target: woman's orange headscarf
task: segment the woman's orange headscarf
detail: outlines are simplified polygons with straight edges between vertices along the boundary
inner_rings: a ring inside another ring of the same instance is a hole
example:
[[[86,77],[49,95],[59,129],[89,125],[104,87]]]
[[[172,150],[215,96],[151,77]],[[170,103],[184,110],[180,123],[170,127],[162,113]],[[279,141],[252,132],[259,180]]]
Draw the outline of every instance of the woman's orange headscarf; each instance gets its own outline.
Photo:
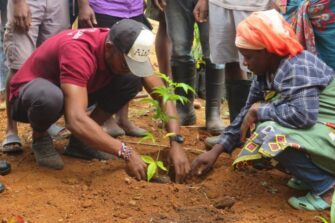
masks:
[[[269,52],[282,56],[294,56],[303,50],[303,46],[299,43],[292,28],[285,20],[280,13],[273,9],[274,10],[255,12],[245,19],[238,25],[235,43],[237,47],[247,49],[257,50],[260,49],[265,49]]]

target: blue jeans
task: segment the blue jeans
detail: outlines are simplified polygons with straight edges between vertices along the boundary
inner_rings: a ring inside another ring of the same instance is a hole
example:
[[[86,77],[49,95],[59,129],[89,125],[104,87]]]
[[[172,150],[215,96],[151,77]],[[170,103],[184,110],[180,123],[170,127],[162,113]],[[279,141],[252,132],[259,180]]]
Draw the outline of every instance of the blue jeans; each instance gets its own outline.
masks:
[[[177,66],[181,64],[194,64],[195,62],[191,52],[193,43],[194,33],[194,28],[195,20],[193,14],[193,10],[198,0],[169,0],[166,7],[165,12],[167,27],[167,31],[168,35],[171,40],[172,44],[172,49],[171,66]],[[209,49],[209,29],[208,22],[204,23],[198,23],[199,29],[201,46],[204,59],[206,62],[210,62],[209,58],[210,54]],[[222,69],[224,65],[217,65],[209,63],[212,68],[217,69]]]
[[[5,55],[3,51],[3,40],[6,22],[7,22],[7,12],[6,14],[7,6],[7,0],[0,2],[1,19],[0,32],[0,92],[1,92],[5,91],[6,87],[6,83],[8,74],[8,69],[6,65],[5,64]]]
[[[304,152],[291,149],[286,149],[281,153],[274,158],[288,171],[295,177],[304,182],[311,188],[311,192],[315,195],[320,195],[326,192],[334,186],[335,182],[335,177],[329,173],[323,170],[317,166],[308,158]]]

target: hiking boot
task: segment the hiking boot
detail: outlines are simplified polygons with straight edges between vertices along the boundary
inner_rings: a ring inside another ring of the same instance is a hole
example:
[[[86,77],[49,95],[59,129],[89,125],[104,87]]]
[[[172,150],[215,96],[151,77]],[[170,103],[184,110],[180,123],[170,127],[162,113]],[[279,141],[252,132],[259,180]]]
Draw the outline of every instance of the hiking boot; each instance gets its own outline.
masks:
[[[34,139],[32,145],[32,149],[34,153],[35,158],[38,165],[58,170],[63,169],[64,165],[63,160],[55,149],[52,139],[49,135],[36,139]]]

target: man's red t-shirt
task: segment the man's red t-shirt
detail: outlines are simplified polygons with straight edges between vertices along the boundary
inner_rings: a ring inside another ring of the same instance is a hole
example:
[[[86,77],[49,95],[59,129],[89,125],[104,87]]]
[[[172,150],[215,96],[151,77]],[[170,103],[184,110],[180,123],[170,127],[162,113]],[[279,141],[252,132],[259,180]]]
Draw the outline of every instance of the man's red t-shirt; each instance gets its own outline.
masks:
[[[37,78],[44,78],[59,86],[64,83],[73,84],[78,86],[87,88],[88,93],[94,92],[106,86],[111,81],[112,75],[111,71],[106,67],[104,52],[105,43],[109,30],[105,28],[91,28],[93,29],[70,30],[64,31],[46,40],[41,46],[36,49],[14,76],[10,82],[10,100],[18,96],[20,87],[26,83]]]

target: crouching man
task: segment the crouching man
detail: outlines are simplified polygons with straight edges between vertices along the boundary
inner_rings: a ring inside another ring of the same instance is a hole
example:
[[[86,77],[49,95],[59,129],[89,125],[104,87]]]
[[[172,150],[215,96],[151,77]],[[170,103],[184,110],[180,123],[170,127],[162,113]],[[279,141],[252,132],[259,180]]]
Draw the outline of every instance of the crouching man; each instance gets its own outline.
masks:
[[[126,19],[117,23],[110,29],[97,28],[65,31],[47,40],[34,52],[10,82],[10,102],[12,106],[12,118],[17,121],[29,123],[33,130],[33,140],[32,147],[36,160],[39,165],[55,169],[62,169],[64,165],[61,158],[55,149],[52,140],[45,130],[64,113],[67,128],[73,133],[65,152],[66,155],[87,159],[109,159],[113,154],[125,160],[130,171],[138,180],[145,179],[146,173],[146,165],[135,150],[118,140],[111,137],[103,131],[100,125],[114,113],[118,111],[140,91],[143,85],[149,93],[156,87],[163,85],[162,79],[154,75],[148,57],[149,51],[154,41],[154,36],[144,25],[132,20]],[[189,163],[181,144],[180,137],[172,137],[171,142],[170,157],[175,169],[177,182],[182,182],[189,170]],[[172,119],[167,124],[167,131],[179,134],[179,125],[177,121]],[[163,108],[169,116],[177,116],[174,103],[166,103]],[[86,111],[87,107],[92,104],[97,106],[89,116]]]

